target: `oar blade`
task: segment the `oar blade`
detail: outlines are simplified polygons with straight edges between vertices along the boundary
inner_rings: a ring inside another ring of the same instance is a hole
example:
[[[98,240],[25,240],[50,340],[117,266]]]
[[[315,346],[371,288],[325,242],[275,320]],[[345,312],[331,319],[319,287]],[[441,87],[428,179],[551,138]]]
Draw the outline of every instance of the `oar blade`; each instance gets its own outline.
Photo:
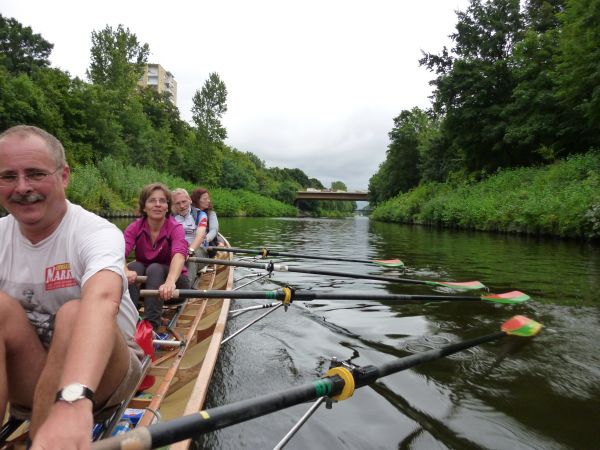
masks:
[[[427,281],[425,284],[433,286],[440,286],[449,288],[457,290],[466,290],[464,291],[475,290],[486,289],[486,286],[479,281],[458,282],[436,281]]]
[[[512,335],[524,337],[530,337],[535,335],[539,332],[542,327],[540,323],[521,315],[517,315],[507,321],[501,326],[501,330],[509,335]]]
[[[401,260],[397,259],[391,259],[389,260],[372,260],[371,262],[380,266],[387,267],[404,267],[404,263]]]
[[[526,294],[519,291],[510,291],[510,292],[499,294],[488,294],[481,297],[482,300],[496,303],[509,304],[517,304],[522,303],[529,300],[531,298]]]

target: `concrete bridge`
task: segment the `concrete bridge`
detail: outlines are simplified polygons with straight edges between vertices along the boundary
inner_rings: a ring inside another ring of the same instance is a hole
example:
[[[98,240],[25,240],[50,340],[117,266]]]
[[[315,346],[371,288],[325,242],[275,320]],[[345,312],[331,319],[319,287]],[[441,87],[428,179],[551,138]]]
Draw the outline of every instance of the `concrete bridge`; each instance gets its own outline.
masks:
[[[341,200],[350,201],[368,201],[368,191],[352,191],[354,192],[335,190],[329,190],[325,189],[321,190],[310,188],[304,191],[297,191],[296,200],[334,200],[343,201]]]

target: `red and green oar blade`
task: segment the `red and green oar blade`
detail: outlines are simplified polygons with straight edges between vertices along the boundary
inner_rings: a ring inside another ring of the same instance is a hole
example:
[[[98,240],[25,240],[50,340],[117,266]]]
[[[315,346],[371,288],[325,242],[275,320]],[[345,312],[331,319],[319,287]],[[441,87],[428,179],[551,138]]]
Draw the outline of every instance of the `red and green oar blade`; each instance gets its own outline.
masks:
[[[425,284],[432,286],[440,286],[449,288],[457,290],[472,290],[487,289],[487,287],[479,281],[456,282],[440,281],[426,281]]]
[[[518,291],[510,291],[510,292],[498,294],[486,294],[481,297],[482,300],[496,303],[509,304],[516,304],[524,302],[530,299],[528,295],[522,292]]]
[[[525,337],[530,337],[535,335],[539,332],[542,327],[540,323],[521,315],[517,315],[507,321],[501,326],[501,330],[507,334],[510,335]]]

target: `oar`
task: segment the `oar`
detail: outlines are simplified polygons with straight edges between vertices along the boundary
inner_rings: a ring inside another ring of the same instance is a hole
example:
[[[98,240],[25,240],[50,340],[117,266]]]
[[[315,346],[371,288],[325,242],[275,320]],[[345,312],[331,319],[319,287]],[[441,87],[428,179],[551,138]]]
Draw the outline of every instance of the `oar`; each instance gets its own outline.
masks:
[[[319,299],[328,300],[364,300],[389,301],[482,301],[505,304],[516,304],[524,302],[530,299],[528,295],[518,290],[500,294],[488,294],[480,296],[440,295],[421,295],[387,294],[354,291],[350,292],[334,291],[293,290],[289,288],[266,291],[240,291],[181,289],[174,291],[173,298],[217,298],[281,300],[290,304],[293,300],[304,301],[311,301]],[[140,290],[140,296],[158,296],[158,290]]]
[[[207,249],[209,250],[248,254],[260,255],[263,259],[269,256],[275,256],[292,257],[304,259],[327,260],[333,261],[352,262],[365,263],[374,264],[387,267],[403,267],[404,263],[400,259],[380,260],[357,259],[347,258],[342,258],[321,256],[272,251],[266,248],[262,248],[257,250],[253,249],[233,248],[229,248],[217,246],[209,246]]]
[[[256,263],[241,261],[217,260],[209,258],[195,257],[189,257],[188,261],[198,262],[208,264],[226,265],[233,266],[261,269],[269,271],[293,272],[334,276],[363,279],[368,279],[398,283],[419,284],[433,286],[443,286],[449,288],[460,290],[471,290],[483,289],[487,288],[479,281],[459,282],[435,281],[421,280],[393,277],[342,272],[321,270],[317,269],[307,269],[272,263]]]
[[[197,437],[203,434],[242,422],[325,396],[339,401],[351,397],[355,389],[374,383],[378,379],[424,363],[440,359],[444,357],[481,344],[497,340],[510,335],[526,337],[536,336],[542,325],[524,316],[515,316],[502,325],[499,332],[451,344],[435,349],[399,358],[379,366],[350,367],[340,366],[330,369],[324,377],[304,385],[246,400],[202,411],[165,422],[161,422],[147,427],[136,428],[130,432],[93,443],[92,448],[96,450],[120,450],[131,449],[142,450],[161,447],[183,440]]]

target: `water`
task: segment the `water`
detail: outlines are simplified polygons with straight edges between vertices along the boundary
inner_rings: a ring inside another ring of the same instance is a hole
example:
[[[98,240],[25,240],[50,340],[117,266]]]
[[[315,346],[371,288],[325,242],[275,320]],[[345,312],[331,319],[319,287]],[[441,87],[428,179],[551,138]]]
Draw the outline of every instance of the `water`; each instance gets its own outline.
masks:
[[[481,345],[470,350],[380,379],[375,385],[358,389],[352,398],[336,404],[329,410],[322,405],[285,448],[374,449],[406,448],[415,449],[600,449],[600,385],[599,316],[600,260],[598,248],[584,243],[513,236],[451,231],[371,222],[365,216],[348,219],[220,219],[221,229],[235,247],[256,249],[265,246],[273,250],[351,258],[403,259],[407,267],[405,278],[454,280],[459,281],[480,280],[496,293],[518,289],[532,295],[532,302],[511,306],[482,303],[450,303],[402,304],[389,302],[332,300],[294,303],[286,313],[281,308],[222,347],[208,400],[208,408],[311,382],[327,370],[331,355],[361,365],[378,364],[453,342],[499,331],[500,324],[516,314],[524,314],[544,324],[541,334],[524,345],[512,338]],[[206,435],[198,441],[197,447],[218,449],[273,448],[310,406],[301,405]],[[274,278],[252,289],[274,289],[285,283],[301,289],[420,294],[432,293],[431,287],[293,273],[276,272]],[[400,275],[399,271],[360,264],[283,258],[272,259],[292,265],[348,272]],[[231,320],[227,332],[234,331],[263,310]],[[238,300],[233,308],[261,304],[260,300]],[[434,289],[439,293],[451,293],[444,289]],[[248,271],[240,268],[238,276]]]

